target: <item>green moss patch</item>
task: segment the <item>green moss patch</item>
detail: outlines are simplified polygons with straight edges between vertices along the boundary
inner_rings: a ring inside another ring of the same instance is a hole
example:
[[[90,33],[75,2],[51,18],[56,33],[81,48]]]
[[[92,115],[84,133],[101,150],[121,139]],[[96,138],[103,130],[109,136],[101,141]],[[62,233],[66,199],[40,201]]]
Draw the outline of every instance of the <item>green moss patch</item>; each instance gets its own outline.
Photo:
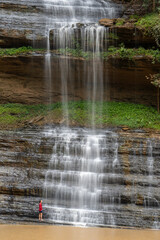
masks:
[[[156,13],[150,13],[152,14],[148,14],[138,18],[137,19],[136,25],[140,27],[145,28],[146,31],[148,31],[152,28],[158,25],[160,26],[160,14]]]
[[[135,24],[137,24],[135,25],[144,29],[146,35],[152,36],[155,40],[156,43],[159,48],[160,46],[160,14],[156,13],[151,13],[139,18]]]
[[[124,125],[133,128],[151,128],[160,129],[160,116],[154,108],[138,104],[129,103],[117,102],[104,102],[102,105],[100,102],[96,102],[95,105],[95,125],[98,126],[102,125],[103,126],[113,125],[114,126],[122,126]],[[69,113],[70,119],[80,123],[84,126],[87,122],[87,125],[90,125],[91,121],[92,103],[80,102],[73,102],[69,103]]]
[[[13,127],[20,126],[25,124],[25,122],[30,120],[34,117],[42,115],[46,112],[46,106],[42,105],[37,105],[29,106],[31,105],[14,104],[10,103],[8,104],[0,104],[0,124],[1,128],[8,128]]]
[[[120,19],[117,19],[116,24],[116,26],[120,26],[124,25],[125,21],[126,20],[122,18],[118,18]]]
[[[160,62],[160,50],[158,49],[145,49],[141,47],[137,48],[127,48],[122,44],[118,47],[110,46],[107,51],[105,51],[100,53],[96,53],[95,52],[94,57],[99,57],[105,60],[106,60],[111,57],[115,57],[124,59],[133,60],[137,57],[145,57],[151,59],[154,64],[155,61]],[[72,57],[79,58],[81,58],[85,60],[89,60],[93,58],[93,53],[88,51],[84,51],[79,47],[75,49],[73,49],[66,47],[68,48],[63,49],[59,49],[51,51],[55,54]],[[0,56],[15,56],[22,55],[31,54],[35,52],[45,53],[47,51],[44,49],[34,49],[30,47],[24,47],[20,48],[0,49]]]
[[[24,55],[29,54],[30,54],[36,51],[37,52],[39,51],[44,52],[44,49],[33,49],[32,47],[28,46],[28,47],[23,46],[25,47],[15,48],[10,48],[4,49],[6,48],[0,48],[0,56],[16,56],[26,54]]]
[[[116,47],[112,46],[108,48],[108,51],[103,51],[105,52],[98,53],[98,55],[95,53],[94,57],[100,57],[105,60],[108,60],[108,58],[115,57],[124,59],[133,60],[138,57],[143,57],[148,58],[154,63],[155,61],[160,62],[160,50],[158,49],[145,49],[141,47],[137,48],[127,48],[122,44],[118,47]],[[78,58],[82,58],[88,60],[93,58],[93,53],[89,52],[84,52],[83,50],[79,49],[73,49],[67,48],[65,49],[58,49],[57,52],[62,55],[70,56]]]
[[[147,128],[156,129],[160,130],[160,116],[155,108],[146,106],[139,104],[128,103],[120,102],[103,102],[105,103],[96,102],[94,108],[95,106],[95,124],[97,127],[116,126],[127,126],[131,128]],[[0,123],[1,129],[10,129],[27,126],[29,124],[41,125],[49,123],[59,123],[63,122],[64,118],[63,113],[63,107],[61,103],[55,103],[50,105],[31,105],[31,106],[19,104],[4,104],[0,105]],[[71,125],[81,126],[85,126],[90,127],[92,118],[92,103],[84,101],[70,101],[68,104],[68,108],[69,120]]]
[[[133,60],[137,57],[143,57],[151,59],[154,64],[155,61],[160,62],[160,50],[158,49],[145,49],[141,47],[137,48],[125,48],[125,47],[122,43],[121,46],[116,48],[117,47],[109,47],[108,51],[107,52],[103,52],[102,55],[104,59],[108,59],[110,57],[118,57],[124,59]]]

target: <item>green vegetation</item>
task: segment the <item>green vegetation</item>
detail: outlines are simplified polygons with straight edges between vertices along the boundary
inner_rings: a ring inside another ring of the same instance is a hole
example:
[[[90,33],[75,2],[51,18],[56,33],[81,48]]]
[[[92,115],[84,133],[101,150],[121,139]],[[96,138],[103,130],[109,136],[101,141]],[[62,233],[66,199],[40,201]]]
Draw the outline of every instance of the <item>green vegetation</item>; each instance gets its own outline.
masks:
[[[119,38],[115,33],[111,33],[110,31],[109,36],[109,38],[113,40],[118,40]]]
[[[137,48],[126,48],[123,43],[118,47],[116,47],[112,46],[108,48],[108,51],[98,53],[97,57],[101,57],[102,59],[106,60],[110,57],[116,57],[124,59],[133,60],[134,60],[135,57],[142,56],[150,58],[154,64],[155,61],[160,62],[160,50],[158,49],[145,49],[141,47]],[[89,51],[85,52],[79,47],[73,49],[66,47],[68,48],[63,49],[53,50],[53,53],[68,56],[79,58],[82,58],[88,60],[93,58],[93,53]],[[20,48],[19,48],[0,49],[0,56],[16,56],[25,54],[29,54],[35,52],[39,52],[43,53],[47,50],[43,49],[34,49],[31,47],[22,47]],[[110,33],[109,38],[113,38],[116,39],[115,35]],[[96,52],[95,55],[96,57]]]
[[[156,129],[160,130],[160,116],[155,108],[142,105],[138,104],[118,102],[104,102],[102,106],[100,102],[95,102],[95,124],[97,127],[116,126],[127,126],[133,128],[149,128]],[[60,123],[64,118],[62,111],[63,108],[61,103],[54,103],[50,106],[44,105],[31,105],[33,106],[18,104],[4,104],[0,105],[0,123],[1,129],[7,129],[27,126],[29,123],[35,124],[56,123]],[[70,122],[71,125],[82,126],[91,126],[91,119],[92,103],[84,101],[70,101],[68,104],[68,110]]]
[[[148,57],[152,60],[153,64],[156,61],[160,62],[160,51],[159,49],[153,50],[155,49],[145,49],[141,47],[137,48],[125,48],[125,47],[122,43],[121,46],[117,48],[115,47],[109,47],[107,52],[103,52],[103,58],[106,59],[109,57],[118,57],[131,60],[135,57],[141,56]]]
[[[141,17],[135,14],[134,15],[130,15],[129,18],[131,20],[135,20],[135,21],[139,19]]]
[[[160,24],[160,15],[157,13],[153,13],[145,15],[141,17],[140,16],[136,23],[136,25],[146,29],[146,31],[147,31],[151,30],[149,29],[152,28],[158,24],[159,26]]]
[[[116,24],[116,26],[122,26],[125,22],[126,21],[122,18],[118,18],[120,19],[117,19]]]
[[[145,30],[145,34],[150,35],[148,36],[153,36],[155,40],[158,47],[160,47],[160,14],[156,13],[151,13],[139,18],[137,22],[135,24],[140,27],[141,27]]]
[[[138,8],[139,8],[138,11],[139,14],[143,14],[144,12],[147,13],[159,12],[160,10],[160,0],[143,0],[139,1],[127,0],[123,0],[123,2],[129,2],[128,7],[127,5],[127,9],[130,8],[128,9],[133,8],[134,10],[135,6],[136,8],[138,3]]]
[[[87,52],[83,51],[80,47],[78,47],[74,49],[72,49],[67,47],[64,49],[58,49],[57,52],[62,55],[65,55],[75,57],[87,59],[91,58],[93,54],[91,52]]]
[[[129,103],[117,102],[104,102],[102,107],[100,102],[96,102],[95,105],[95,125],[99,126],[100,125],[106,126],[108,125],[119,126],[124,125],[133,128],[153,128],[160,129],[160,116],[154,108],[138,104]],[[91,119],[91,115],[87,113],[89,112],[90,114],[92,106],[90,102],[87,106],[87,103],[83,101],[81,102],[70,102],[69,105],[69,113],[70,119],[82,124],[83,126],[87,121],[87,125],[90,125]]]
[[[159,0],[142,0],[143,5],[142,5],[146,10],[148,12],[154,12],[159,9],[158,8],[159,3],[158,5]]]
[[[46,112],[46,106],[44,105],[36,105],[30,106],[32,105],[27,105],[8,103],[10,104],[0,104],[0,126],[3,128],[13,127],[16,126],[23,125],[25,121],[32,119],[32,118],[37,116],[42,115]]]
[[[34,49],[31,47],[22,47],[18,48],[11,48],[3,49],[5,48],[0,48],[0,56],[15,56],[24,54],[28,54],[35,51],[45,51],[42,49]]]
[[[116,57],[124,59],[132,60],[136,57],[141,56],[147,57],[151,59],[154,64],[155,61],[160,62],[160,50],[158,49],[145,49],[141,47],[139,48],[125,48],[125,47],[122,43],[121,46],[117,47],[114,47],[112,46],[108,48],[108,51],[100,53],[100,56],[97,57],[101,57],[106,60],[110,57]],[[60,52],[58,53],[64,55],[69,56],[86,59],[89,59],[93,57],[93,54],[90,52],[85,52],[81,49],[73,49],[67,48],[65,49],[60,49],[56,51]]]

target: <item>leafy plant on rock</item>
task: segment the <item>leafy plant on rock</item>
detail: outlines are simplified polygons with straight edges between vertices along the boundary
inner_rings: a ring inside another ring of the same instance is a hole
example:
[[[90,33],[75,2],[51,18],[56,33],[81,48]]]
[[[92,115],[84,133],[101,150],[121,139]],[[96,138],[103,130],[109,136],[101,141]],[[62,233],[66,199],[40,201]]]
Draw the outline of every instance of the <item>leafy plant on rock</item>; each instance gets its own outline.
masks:
[[[142,17],[136,22],[136,26],[143,28],[145,30],[145,34],[149,36],[152,36],[155,40],[156,43],[159,48],[160,46],[160,14],[156,13],[151,13],[153,14],[148,14]]]

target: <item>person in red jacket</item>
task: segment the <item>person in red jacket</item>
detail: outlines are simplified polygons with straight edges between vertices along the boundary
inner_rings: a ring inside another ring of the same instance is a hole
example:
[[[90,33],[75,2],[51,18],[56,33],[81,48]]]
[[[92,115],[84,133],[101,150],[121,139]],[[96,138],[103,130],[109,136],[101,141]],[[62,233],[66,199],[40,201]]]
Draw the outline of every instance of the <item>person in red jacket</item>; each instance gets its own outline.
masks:
[[[44,220],[42,218],[42,200],[40,200],[39,203],[39,221],[40,221]]]

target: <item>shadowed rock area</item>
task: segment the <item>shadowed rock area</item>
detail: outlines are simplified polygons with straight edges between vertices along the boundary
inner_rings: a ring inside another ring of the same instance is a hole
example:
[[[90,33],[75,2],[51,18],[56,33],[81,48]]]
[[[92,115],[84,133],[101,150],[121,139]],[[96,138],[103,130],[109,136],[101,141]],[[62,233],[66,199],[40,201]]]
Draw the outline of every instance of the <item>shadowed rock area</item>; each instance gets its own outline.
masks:
[[[32,56],[6,57],[0,58],[0,103],[5,103],[10,102],[32,104],[44,103],[49,101],[49,96],[51,96],[52,103],[53,102],[61,101],[62,96],[61,89],[61,71],[60,64],[65,61],[65,57],[61,57],[53,55],[51,59],[52,72],[54,76],[54,80],[52,83],[52,87],[48,91],[47,79],[45,80],[45,72],[44,68],[45,64],[45,57],[42,55],[34,55]],[[156,105],[156,90],[144,76],[157,72],[159,68],[159,63],[152,64],[150,60],[142,58],[138,58],[133,61],[128,61],[120,59],[116,59],[112,58],[103,62],[104,86],[104,101],[108,100],[111,101],[125,101],[145,104],[150,105]],[[85,73],[85,68],[86,66],[90,68],[92,72],[92,62],[77,58],[70,58],[69,62],[72,75],[72,77],[68,83],[68,94],[69,100],[86,100],[89,94],[87,86],[87,77]],[[91,75],[90,81],[92,81],[92,74]]]

